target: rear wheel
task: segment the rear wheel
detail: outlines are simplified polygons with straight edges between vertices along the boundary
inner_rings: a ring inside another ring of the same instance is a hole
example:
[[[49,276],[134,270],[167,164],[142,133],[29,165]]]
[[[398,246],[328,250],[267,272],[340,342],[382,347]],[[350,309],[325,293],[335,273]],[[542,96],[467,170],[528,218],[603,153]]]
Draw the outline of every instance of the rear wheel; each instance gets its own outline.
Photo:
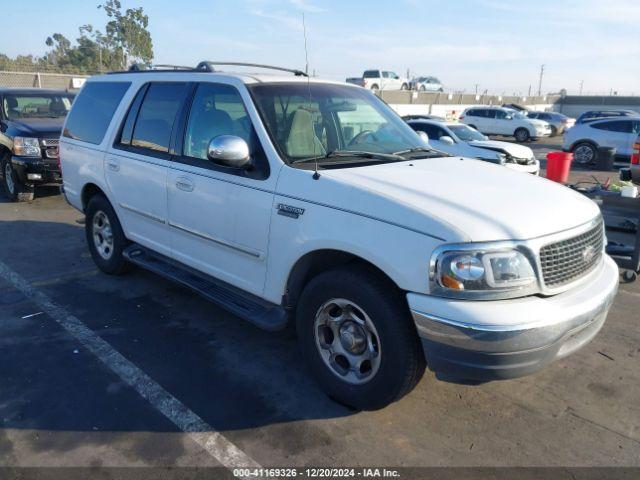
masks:
[[[423,85],[421,85],[419,89],[421,91],[419,92],[424,92],[426,91],[426,87]]]
[[[525,142],[529,140],[530,139],[530,135],[529,131],[525,128],[517,128],[514,134],[515,139],[519,142]]]
[[[130,265],[123,256],[123,252],[128,243],[124,235],[119,221],[116,214],[108,200],[100,193],[91,198],[86,209],[85,233],[90,252],[95,263],[104,273],[115,275],[123,274],[130,269]]]
[[[304,356],[313,374],[323,389],[329,396],[342,403],[360,409],[374,409],[381,408],[402,397],[414,387],[424,372],[425,364],[421,345],[404,299],[399,291],[387,280],[369,269],[354,266],[336,269],[323,273],[311,280],[302,293],[296,312],[296,328]]]
[[[373,84],[371,87],[371,90],[375,92],[377,92],[379,90],[379,86],[377,84]]]
[[[6,197],[13,202],[25,202],[34,200],[34,186],[25,185],[20,182],[11,164],[11,160],[9,155],[6,155],[2,160],[1,165],[3,177],[3,185]]]
[[[580,142],[573,147],[572,151],[574,160],[579,164],[586,165],[591,163],[595,160],[596,150],[596,146],[588,142]]]

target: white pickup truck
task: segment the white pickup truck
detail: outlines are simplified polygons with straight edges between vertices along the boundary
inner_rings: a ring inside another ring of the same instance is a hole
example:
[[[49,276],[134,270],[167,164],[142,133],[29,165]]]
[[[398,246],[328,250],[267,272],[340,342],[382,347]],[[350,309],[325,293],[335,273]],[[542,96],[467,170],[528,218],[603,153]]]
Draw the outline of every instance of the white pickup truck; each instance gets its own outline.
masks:
[[[227,74],[205,63],[192,70],[127,72],[91,77],[80,92],[67,119],[59,145],[66,200],[85,215],[88,247],[97,266],[108,274],[121,274],[135,264],[189,287],[241,318],[267,330],[281,329],[293,321],[307,365],[325,391],[339,401],[363,409],[380,408],[408,393],[421,377],[426,365],[444,379],[485,381],[526,375],[579,349],[594,337],[603,325],[618,286],[618,267],[604,252],[605,235],[597,204],[561,185],[485,162],[433,152],[395,112],[368,90],[350,85],[305,78],[299,70],[283,76]]]
[[[400,77],[395,72],[380,70],[365,70],[362,77],[357,77],[347,78],[346,82],[376,91],[379,90],[408,90],[410,87],[410,82],[408,79]]]

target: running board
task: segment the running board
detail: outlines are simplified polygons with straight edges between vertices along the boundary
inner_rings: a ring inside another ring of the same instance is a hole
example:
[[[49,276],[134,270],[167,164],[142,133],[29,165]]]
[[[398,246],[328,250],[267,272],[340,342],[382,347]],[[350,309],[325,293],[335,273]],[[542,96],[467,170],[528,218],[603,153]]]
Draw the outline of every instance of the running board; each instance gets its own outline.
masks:
[[[265,330],[274,331],[285,329],[287,322],[287,312],[283,307],[266,301],[230,285],[137,244],[132,244],[123,251],[124,257],[130,262],[189,288],[233,314]]]

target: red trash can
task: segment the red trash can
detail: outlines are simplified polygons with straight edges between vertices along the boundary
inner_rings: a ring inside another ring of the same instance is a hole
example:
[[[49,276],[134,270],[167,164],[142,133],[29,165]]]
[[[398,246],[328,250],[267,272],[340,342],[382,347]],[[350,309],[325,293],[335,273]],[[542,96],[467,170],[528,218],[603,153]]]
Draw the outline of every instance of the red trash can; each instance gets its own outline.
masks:
[[[568,179],[570,169],[573,158],[573,154],[568,152],[548,152],[547,157],[546,178],[561,183],[566,183]]]

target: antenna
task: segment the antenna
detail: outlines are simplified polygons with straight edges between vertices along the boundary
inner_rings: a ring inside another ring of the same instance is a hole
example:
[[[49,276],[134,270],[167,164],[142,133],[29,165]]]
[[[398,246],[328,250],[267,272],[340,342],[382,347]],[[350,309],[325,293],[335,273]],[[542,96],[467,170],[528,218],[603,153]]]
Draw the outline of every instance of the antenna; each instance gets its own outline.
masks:
[[[305,15],[303,11],[302,15],[303,33],[304,38],[305,60],[305,71],[307,78],[307,82],[309,101],[309,110],[311,116],[312,114],[312,104],[311,106],[312,98],[310,85],[309,70],[307,39],[306,30]],[[315,129],[313,125],[313,116],[312,118],[311,127],[312,131],[313,155],[315,159],[315,164],[313,178],[314,180],[318,180],[320,177],[318,170],[318,162],[316,152]]]

